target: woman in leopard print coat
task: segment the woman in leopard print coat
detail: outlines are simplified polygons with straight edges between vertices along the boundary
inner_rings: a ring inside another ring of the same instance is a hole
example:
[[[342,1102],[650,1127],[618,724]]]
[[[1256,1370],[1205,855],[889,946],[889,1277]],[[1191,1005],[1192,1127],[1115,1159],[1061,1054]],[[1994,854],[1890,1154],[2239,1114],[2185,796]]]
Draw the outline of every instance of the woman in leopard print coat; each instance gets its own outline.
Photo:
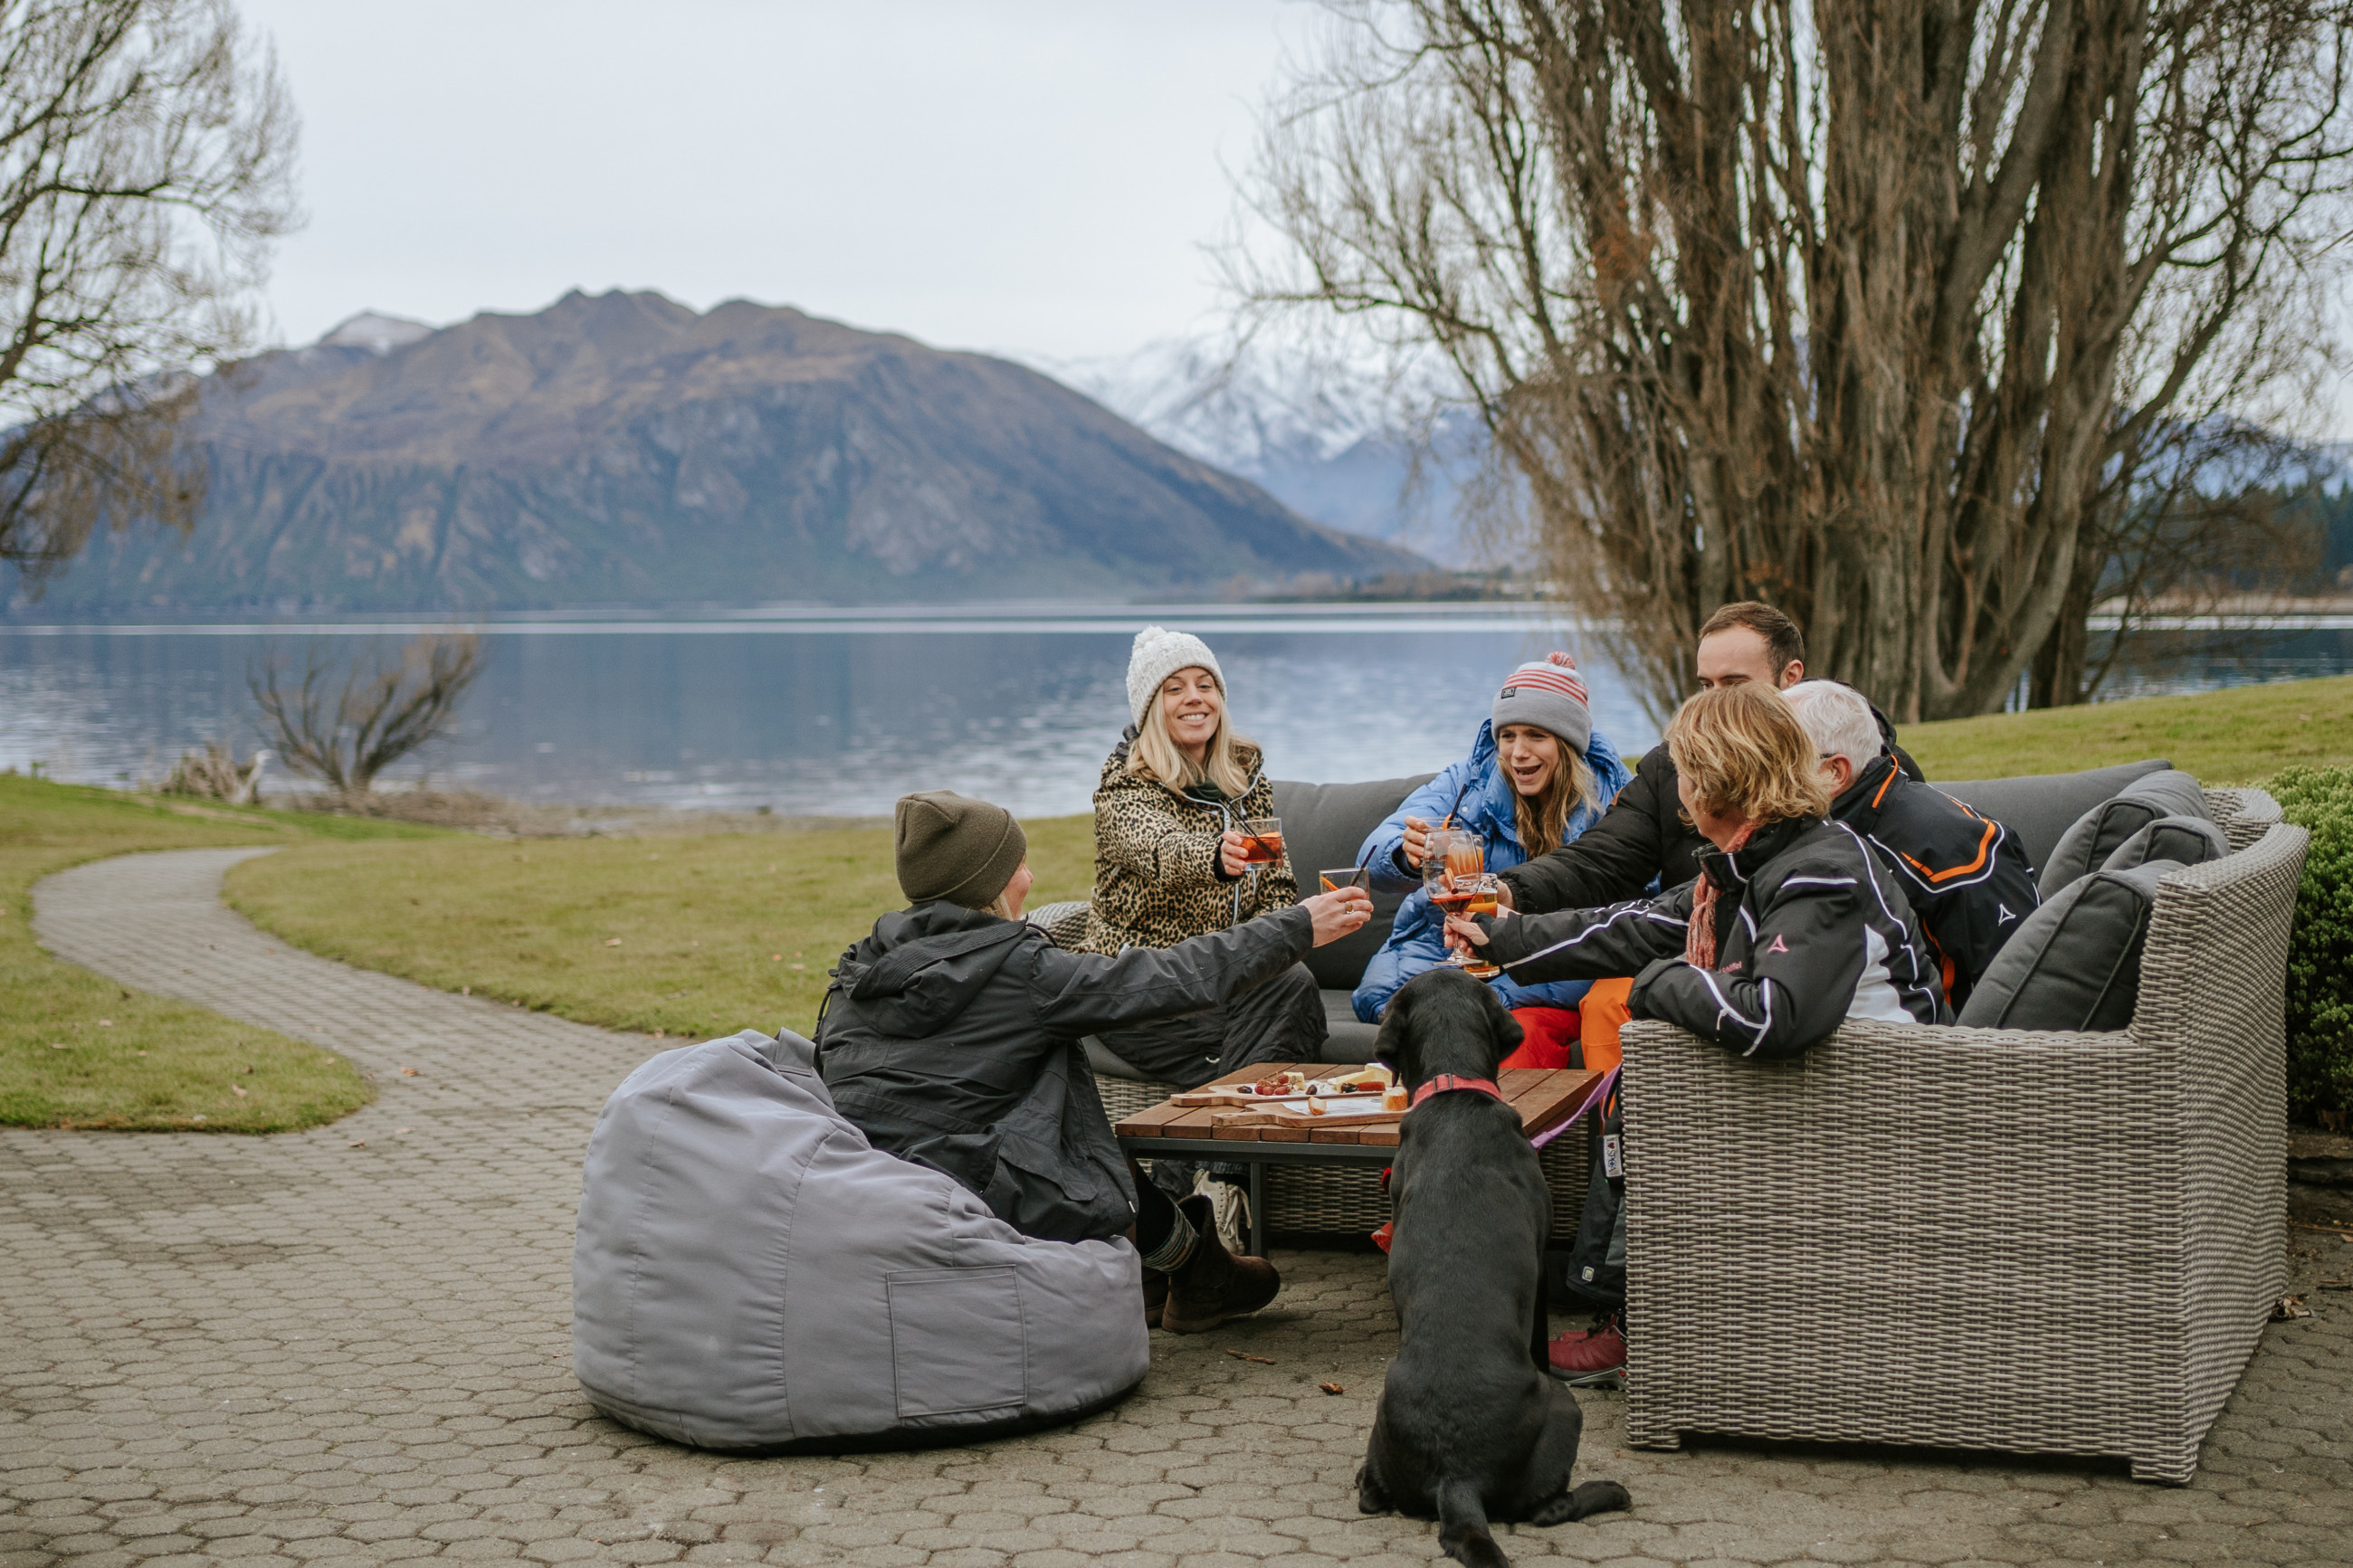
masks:
[[[1287,860],[1251,866],[1241,861],[1241,822],[1275,814],[1261,748],[1229,731],[1222,676],[1213,654],[1197,638],[1151,626],[1137,637],[1127,685],[1134,721],[1107,759],[1095,796],[1096,882],[1090,906],[1056,928],[1057,942],[1079,951],[1113,954],[1128,946],[1163,947],[1291,906],[1298,900],[1295,876]],[[1208,1012],[1105,1034],[1103,1043],[1143,1073],[1188,1088],[1254,1062],[1319,1060],[1327,1029],[1319,990],[1303,963]]]

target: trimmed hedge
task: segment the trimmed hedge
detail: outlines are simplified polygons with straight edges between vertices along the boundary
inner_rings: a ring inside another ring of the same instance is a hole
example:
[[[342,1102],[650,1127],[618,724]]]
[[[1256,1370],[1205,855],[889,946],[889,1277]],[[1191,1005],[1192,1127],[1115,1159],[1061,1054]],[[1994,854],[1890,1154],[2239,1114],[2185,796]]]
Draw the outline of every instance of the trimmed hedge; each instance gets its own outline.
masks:
[[[2307,1122],[2353,1110],[2353,768],[2291,767],[2272,777],[2263,786],[2280,802],[2287,820],[2309,829],[2312,839],[2298,895],[2287,972],[2288,1096],[2291,1119]]]

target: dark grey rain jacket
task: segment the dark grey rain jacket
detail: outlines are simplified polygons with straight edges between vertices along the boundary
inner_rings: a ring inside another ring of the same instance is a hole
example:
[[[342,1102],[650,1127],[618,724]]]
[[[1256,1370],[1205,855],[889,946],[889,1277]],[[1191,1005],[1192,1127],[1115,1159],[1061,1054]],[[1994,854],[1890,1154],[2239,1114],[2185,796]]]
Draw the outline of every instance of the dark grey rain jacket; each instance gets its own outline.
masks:
[[[1120,1236],[1134,1221],[1135,1197],[1079,1041],[1092,1032],[1201,1011],[1269,979],[1303,959],[1312,945],[1312,917],[1298,906],[1163,948],[1134,948],[1114,956],[1064,952],[1039,928],[938,900],[884,915],[834,970],[817,1032],[818,1067],[836,1106],[876,1147],[950,1175],[982,1198],[997,1216],[1026,1235],[1064,1241]]]

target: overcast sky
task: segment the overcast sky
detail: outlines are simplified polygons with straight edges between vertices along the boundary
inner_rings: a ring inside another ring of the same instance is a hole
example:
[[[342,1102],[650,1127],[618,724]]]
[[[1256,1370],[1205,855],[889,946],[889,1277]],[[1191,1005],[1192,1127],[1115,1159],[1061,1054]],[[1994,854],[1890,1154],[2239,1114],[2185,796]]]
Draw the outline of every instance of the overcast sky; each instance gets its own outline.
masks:
[[[273,36],[304,121],[301,186],[311,221],[281,247],[269,294],[277,342],[304,343],[364,308],[447,324],[483,310],[534,311],[571,289],[656,289],[699,309],[740,296],[958,347],[1054,360],[1115,354],[1213,327],[1220,305],[1205,245],[1226,233],[1234,213],[1230,176],[1250,159],[1255,111],[1283,55],[1311,40],[1318,16],[1302,0],[834,0],[822,5],[793,0],[409,0],[395,5],[242,0],[248,20]],[[2353,437],[2353,398],[2341,380],[2325,393],[2327,433]]]
[[[1232,202],[1227,171],[1249,160],[1255,108],[1290,37],[1314,24],[1310,12],[1275,0],[859,0],[859,4],[499,0],[406,0],[400,5],[243,0],[247,20],[272,36],[304,121],[301,188],[311,222],[280,248],[269,294],[279,342],[307,342],[364,308],[447,324],[485,309],[533,311],[572,289],[656,289],[700,309],[740,296],[957,346],[1065,357],[1124,352],[1196,326],[1218,306],[1203,245],[1224,231]]]

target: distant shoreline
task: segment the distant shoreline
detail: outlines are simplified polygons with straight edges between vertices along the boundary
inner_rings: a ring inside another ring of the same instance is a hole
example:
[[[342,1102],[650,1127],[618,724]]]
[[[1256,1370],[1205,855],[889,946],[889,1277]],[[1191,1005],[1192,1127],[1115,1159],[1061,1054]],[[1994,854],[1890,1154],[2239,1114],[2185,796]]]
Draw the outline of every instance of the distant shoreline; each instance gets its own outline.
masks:
[[[1620,630],[1616,620],[1583,616],[1550,599],[1099,604],[1029,603],[756,606],[679,610],[584,609],[494,612],[471,616],[427,613],[327,615],[274,619],[249,616],[42,620],[0,617],[0,637],[389,637],[465,630],[495,637],[611,635],[693,636],[718,635],[963,636],[997,634],[1123,636],[1160,621],[1202,635],[1371,633],[1388,635],[1546,631],[1590,635]],[[2143,629],[2177,632],[2353,630],[2353,595],[2322,595],[2268,602],[2250,598],[2226,602],[2212,609],[2142,615],[2135,623]],[[2093,633],[2116,631],[2122,618],[2106,604],[2086,618]]]
[[[470,629],[485,636],[678,635],[1131,635],[1147,623],[1172,622],[1198,634],[1285,633],[1438,633],[1615,629],[1547,602],[1493,600],[1314,604],[1038,605],[827,606],[785,606],[699,612],[512,612],[474,616],[325,616],[299,619],[0,621],[0,635],[140,637],[345,636],[379,637]]]

